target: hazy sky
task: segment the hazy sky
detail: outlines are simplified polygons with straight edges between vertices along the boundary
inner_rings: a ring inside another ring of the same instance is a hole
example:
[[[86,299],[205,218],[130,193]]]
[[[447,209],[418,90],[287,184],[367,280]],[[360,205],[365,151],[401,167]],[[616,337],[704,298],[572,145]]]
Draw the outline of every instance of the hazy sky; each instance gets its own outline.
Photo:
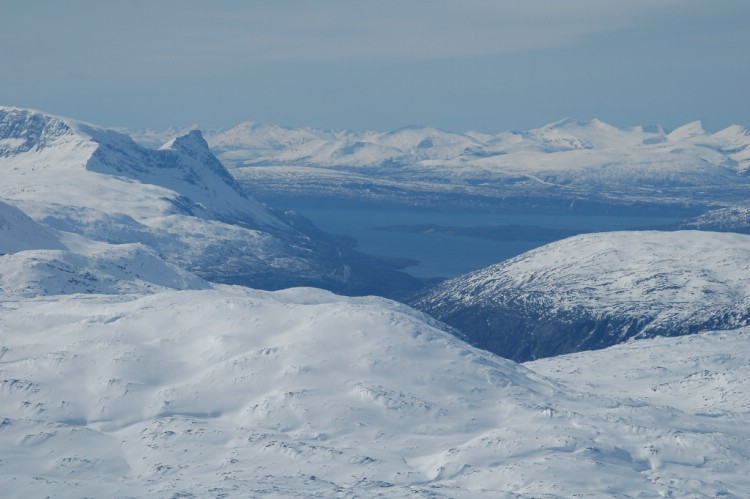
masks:
[[[196,124],[204,128],[227,127],[247,120],[280,125],[383,130],[410,124],[430,125],[454,131],[478,130],[488,132],[531,128],[564,118],[588,119],[596,117],[616,125],[661,124],[670,128],[698,119],[711,131],[735,123],[750,126],[750,0],[326,0],[210,1],[200,0],[58,1],[1,0],[0,7],[0,104],[35,108],[107,126],[150,128],[181,127]]]

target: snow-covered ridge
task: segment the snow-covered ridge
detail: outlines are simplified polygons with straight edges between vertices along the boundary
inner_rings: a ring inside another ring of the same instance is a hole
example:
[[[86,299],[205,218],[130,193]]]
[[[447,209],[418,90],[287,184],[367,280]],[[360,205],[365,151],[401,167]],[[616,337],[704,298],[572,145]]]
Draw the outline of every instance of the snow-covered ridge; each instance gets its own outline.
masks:
[[[580,235],[547,245],[504,262],[442,283],[414,303],[417,307],[459,329],[477,344],[506,357],[522,360],[603,347],[631,339],[663,335],[678,335],[713,329],[731,329],[747,324],[750,319],[750,235],[689,231],[664,232],[634,231]]]
[[[486,159],[510,154],[559,153],[578,151],[602,151],[610,154],[625,153],[630,149],[637,148],[644,152],[666,152],[677,153],[680,146],[701,148],[704,156],[711,156],[711,151],[736,159],[736,166],[726,165],[730,170],[744,172],[750,165],[750,133],[736,124],[715,133],[707,133],[699,122],[690,123],[670,132],[660,127],[617,127],[598,120],[580,121],[567,119],[527,131],[502,132],[494,135],[471,132],[455,133],[428,127],[413,126],[385,132],[328,131],[312,129],[295,129],[251,123],[243,123],[229,130],[209,133],[207,141],[232,168],[254,164],[325,166],[380,166],[390,164],[413,164],[431,160],[467,163],[481,160],[481,164],[501,166],[507,162]],[[560,160],[567,155],[555,156]],[[575,154],[584,157],[591,154]]]
[[[0,138],[4,147],[0,160],[3,181],[0,185],[0,198],[16,206],[34,220],[56,230],[111,244],[146,244],[159,258],[193,272],[207,279],[274,289],[294,285],[316,285],[359,293],[368,292],[383,283],[373,283],[371,269],[363,267],[365,258],[326,234],[300,231],[248,195],[210,150],[200,131],[195,130],[170,140],[157,150],[136,144],[128,135],[93,125],[23,109],[0,107]],[[410,277],[391,270],[389,275],[407,287],[417,285],[409,282]]]
[[[56,192],[46,191],[44,196],[55,196],[49,201],[67,202],[72,205],[85,203],[87,199],[67,189],[75,180],[96,178],[80,169],[119,177],[108,182],[114,185],[116,180],[128,179],[167,189],[161,192],[162,203],[167,200],[172,206],[171,211],[188,211],[210,217],[243,217],[247,223],[277,223],[259,204],[245,195],[223,166],[211,153],[197,130],[175,139],[160,150],[148,149],[138,145],[127,135],[73,120],[52,116],[35,111],[0,107],[0,138],[5,144],[18,143],[16,147],[4,147],[1,155],[7,176],[5,190],[9,199],[20,198],[18,184],[28,184],[29,189],[40,189],[40,185],[58,179],[61,189]],[[121,203],[120,209],[125,211],[129,205]]]

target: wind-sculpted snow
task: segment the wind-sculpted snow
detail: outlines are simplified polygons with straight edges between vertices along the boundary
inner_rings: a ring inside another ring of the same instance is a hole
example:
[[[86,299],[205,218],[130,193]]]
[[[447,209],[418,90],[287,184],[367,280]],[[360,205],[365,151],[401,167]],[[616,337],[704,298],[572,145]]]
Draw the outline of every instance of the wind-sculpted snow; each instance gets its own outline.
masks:
[[[698,121],[669,132],[660,127],[619,128],[597,120],[585,121],[564,120],[532,130],[505,132],[494,135],[474,133],[451,133],[432,128],[410,127],[383,133],[294,129],[246,123],[229,130],[208,135],[207,140],[215,152],[250,191],[269,198],[299,196],[369,197],[390,202],[418,203],[436,196],[441,199],[448,195],[473,196],[501,201],[509,197],[532,197],[539,202],[553,203],[551,199],[583,202],[658,203],[673,205],[707,204],[746,199],[750,178],[750,135],[745,128],[734,125],[713,134],[705,131]]]
[[[547,245],[504,262],[442,283],[414,303],[416,307],[459,329],[475,344],[508,358],[524,360],[604,347],[629,340],[661,335],[675,336],[713,329],[731,329],[747,324],[750,319],[750,235],[689,231],[665,232],[634,231],[580,235]]]
[[[591,375],[553,381],[519,365],[468,346],[420,314],[396,303],[374,298],[344,298],[309,288],[265,293],[231,286],[206,290],[165,291],[148,296],[82,295],[3,300],[0,310],[0,486],[5,497],[66,496],[138,496],[431,497],[712,496],[741,497],[750,485],[748,462],[750,435],[747,413],[740,405],[710,407],[666,404],[693,386],[679,382],[697,363],[681,369],[676,363],[654,382],[670,385],[665,399],[621,385],[617,392],[590,389]],[[747,333],[726,343],[706,341],[713,359],[726,354],[729,378],[738,379],[747,368]],[[662,365],[637,343],[606,360],[612,374],[637,366],[643,373]],[[739,399],[747,399],[746,383],[728,384]],[[594,356],[576,365],[584,371],[598,362]],[[678,344],[673,355],[688,355],[688,349]],[[712,363],[718,377],[720,363]]]
[[[78,234],[92,240],[116,244],[145,244],[167,262],[178,265],[208,280],[274,289],[297,285],[313,285],[358,294],[391,291],[394,296],[419,287],[421,282],[397,271],[398,263],[373,259],[352,250],[354,244],[317,231],[304,232],[291,227],[284,218],[249,197],[213,154],[199,131],[193,131],[171,140],[159,149],[151,149],[138,145],[128,136],[92,125],[28,110],[0,107],[0,198],[13,204],[36,221],[58,231]]]

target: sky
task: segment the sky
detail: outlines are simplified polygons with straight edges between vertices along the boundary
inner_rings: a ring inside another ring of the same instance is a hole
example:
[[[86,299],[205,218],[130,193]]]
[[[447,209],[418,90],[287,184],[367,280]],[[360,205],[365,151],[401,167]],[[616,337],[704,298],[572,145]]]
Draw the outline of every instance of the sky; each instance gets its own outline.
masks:
[[[458,132],[472,130],[490,133],[533,128],[565,118],[598,119],[620,126],[660,124],[670,129],[700,119],[707,130],[718,130],[731,124],[750,125],[750,2],[746,0],[527,0],[227,0],[121,0],[1,0],[0,13],[0,104],[27,107],[111,127],[163,129],[196,125],[205,129],[230,127],[244,121],[326,129],[386,130],[408,125],[425,125]]]

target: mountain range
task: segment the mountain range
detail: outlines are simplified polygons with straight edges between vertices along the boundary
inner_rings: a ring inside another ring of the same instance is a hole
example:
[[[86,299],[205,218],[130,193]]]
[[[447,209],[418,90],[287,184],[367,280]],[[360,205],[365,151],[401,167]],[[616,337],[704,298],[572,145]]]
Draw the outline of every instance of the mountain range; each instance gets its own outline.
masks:
[[[207,132],[207,143],[245,188],[261,199],[283,201],[300,197],[312,199],[334,197],[413,205],[465,204],[468,196],[476,203],[508,207],[520,204],[558,208],[598,209],[602,203],[624,205],[659,205],[661,209],[684,209],[697,206],[723,206],[746,199],[750,178],[750,132],[736,124],[714,133],[706,132],[699,121],[669,131],[659,126],[616,127],[598,120],[578,121],[568,119],[527,131],[512,131],[495,134],[447,132],[433,128],[412,126],[385,132],[325,131],[306,128],[293,129],[247,122],[227,130]],[[135,133],[145,140],[153,140],[153,134]]]
[[[5,497],[501,497],[743,497],[750,486],[748,281],[750,277],[749,235],[688,230],[615,232],[579,235],[555,242],[501,264],[440,285],[419,304],[473,307],[482,327],[456,329],[406,305],[379,296],[348,297],[309,287],[263,290],[313,284],[348,290],[422,286],[396,270],[399,263],[359,254],[347,238],[325,234],[298,213],[270,208],[255,200],[214,155],[200,132],[188,131],[156,148],[141,146],[122,133],[35,111],[0,107],[0,489]],[[540,341],[562,352],[622,344],[519,364],[488,351],[476,332],[487,334],[498,309],[517,320],[517,353],[550,354]],[[558,330],[528,331],[535,322]],[[584,327],[564,329],[579,320]]]

